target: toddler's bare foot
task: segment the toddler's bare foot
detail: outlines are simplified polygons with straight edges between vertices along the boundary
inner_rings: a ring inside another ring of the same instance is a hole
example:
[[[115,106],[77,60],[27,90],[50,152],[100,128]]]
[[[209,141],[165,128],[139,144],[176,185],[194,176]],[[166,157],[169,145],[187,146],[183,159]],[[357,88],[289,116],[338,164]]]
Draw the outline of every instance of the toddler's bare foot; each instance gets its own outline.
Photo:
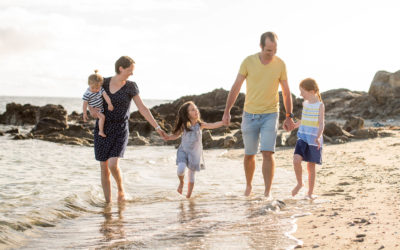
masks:
[[[125,196],[124,191],[118,191],[118,202],[124,202],[125,200]]]
[[[245,192],[244,193],[245,196],[249,196],[250,195],[252,190],[252,186],[251,185],[247,185],[246,188]]]
[[[99,132],[99,135],[103,137],[106,137],[106,134],[103,132]]]
[[[182,194],[183,186],[184,186],[184,182],[180,182],[179,187],[178,185],[177,192],[180,194]]]
[[[296,186],[292,191],[292,196],[298,195],[297,194],[299,191],[303,186],[303,184],[297,184]]]

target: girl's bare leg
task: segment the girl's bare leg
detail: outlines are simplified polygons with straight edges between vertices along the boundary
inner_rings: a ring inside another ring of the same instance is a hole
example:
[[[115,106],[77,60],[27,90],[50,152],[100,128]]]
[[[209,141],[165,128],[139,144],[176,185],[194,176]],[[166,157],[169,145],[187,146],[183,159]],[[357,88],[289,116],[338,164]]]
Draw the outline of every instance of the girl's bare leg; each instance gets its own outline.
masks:
[[[180,176],[178,176],[180,182],[178,186],[177,191],[179,194],[182,194],[184,183],[184,175]]]
[[[186,198],[190,198],[194,187],[195,177],[194,178],[195,172],[189,169],[188,170],[188,179],[189,177],[188,189],[187,193]]]
[[[182,162],[180,162],[179,164],[178,162],[177,170],[177,174],[180,182],[178,188],[177,187],[177,192],[180,194],[182,194],[184,183],[184,178],[186,166],[186,164]]]
[[[101,172],[101,182],[105,199],[106,203],[110,203],[111,201],[111,184],[110,175],[110,171],[108,167],[108,162],[106,161],[102,161],[100,162]]]
[[[105,135],[104,131],[105,115],[99,112],[98,111],[97,116],[99,120],[99,135],[103,137],[106,137],[106,133]]]
[[[308,182],[309,186],[308,195],[309,198],[313,199],[312,195],[313,193],[315,182],[315,176],[316,178],[315,169],[315,163],[309,162],[307,163],[308,175]]]
[[[296,154],[295,154],[293,158],[293,164],[296,177],[297,181],[297,185],[293,188],[292,192],[292,196],[295,196],[303,186],[304,185],[302,179],[302,168],[301,161],[302,163],[302,158],[300,155]]]

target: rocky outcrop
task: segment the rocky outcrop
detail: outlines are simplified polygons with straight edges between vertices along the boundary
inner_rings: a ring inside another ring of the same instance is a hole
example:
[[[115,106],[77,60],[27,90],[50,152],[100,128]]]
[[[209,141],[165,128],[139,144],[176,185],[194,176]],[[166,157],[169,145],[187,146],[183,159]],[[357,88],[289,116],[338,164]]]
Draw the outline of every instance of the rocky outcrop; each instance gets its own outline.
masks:
[[[368,93],[376,99],[379,104],[384,104],[389,100],[387,99],[392,99],[400,96],[400,70],[394,73],[390,73],[385,71],[378,71],[375,75],[370,86]]]
[[[6,111],[2,114],[0,116],[0,123],[3,124],[20,126],[27,125],[33,125],[37,123],[38,119],[38,113],[39,107],[28,104],[23,105],[14,103],[8,103],[6,106]]]

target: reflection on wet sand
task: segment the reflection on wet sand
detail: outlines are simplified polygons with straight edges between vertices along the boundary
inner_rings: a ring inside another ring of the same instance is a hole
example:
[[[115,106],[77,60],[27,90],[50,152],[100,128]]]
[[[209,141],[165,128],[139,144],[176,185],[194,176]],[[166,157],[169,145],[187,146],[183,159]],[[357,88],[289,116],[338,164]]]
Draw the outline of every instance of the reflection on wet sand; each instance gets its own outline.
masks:
[[[125,206],[126,206],[125,202],[120,202],[122,203],[118,203],[118,207],[117,216],[113,214],[112,210],[112,206],[111,204],[107,204],[104,208],[103,212],[104,220],[100,227],[100,231],[104,236],[105,237],[101,240],[107,242],[115,240],[125,239],[125,231],[124,226],[125,222],[123,216],[123,211],[125,210]]]

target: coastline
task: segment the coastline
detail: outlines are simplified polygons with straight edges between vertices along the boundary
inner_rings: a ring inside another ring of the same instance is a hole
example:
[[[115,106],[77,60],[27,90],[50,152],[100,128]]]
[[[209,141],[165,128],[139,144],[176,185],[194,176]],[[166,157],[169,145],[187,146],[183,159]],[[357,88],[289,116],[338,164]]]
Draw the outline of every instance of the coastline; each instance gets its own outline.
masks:
[[[303,245],[296,246],[306,249],[318,248],[327,249],[400,249],[400,169],[398,164],[400,145],[400,131],[396,130],[387,131],[394,134],[389,137],[353,141],[345,144],[337,145],[326,145],[323,154],[324,161],[322,166],[317,167],[316,184],[314,193],[319,197],[314,201],[310,201],[310,215],[297,218],[297,231],[292,235],[302,241]],[[304,178],[305,186],[302,190],[304,193],[307,189],[306,178]],[[305,168],[303,163],[303,174],[307,175]]]

